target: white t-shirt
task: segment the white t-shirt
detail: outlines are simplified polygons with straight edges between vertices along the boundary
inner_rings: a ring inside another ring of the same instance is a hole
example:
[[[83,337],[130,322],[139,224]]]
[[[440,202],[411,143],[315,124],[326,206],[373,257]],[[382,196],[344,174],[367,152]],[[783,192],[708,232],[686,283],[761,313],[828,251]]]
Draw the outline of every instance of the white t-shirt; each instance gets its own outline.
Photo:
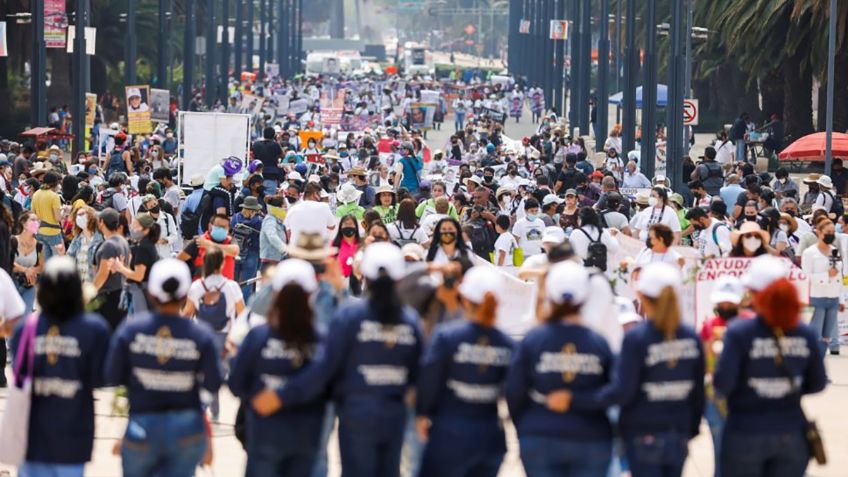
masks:
[[[420,228],[423,229],[428,238],[428,239],[432,237],[435,231],[435,227],[437,223],[441,220],[445,218],[449,218],[449,215],[445,214],[431,213],[426,215],[420,222]]]
[[[513,226],[512,234],[518,239],[518,245],[522,248],[525,257],[542,253],[542,238],[545,228],[545,224],[541,219],[537,219],[532,222],[525,217],[522,217]]]
[[[330,209],[329,205],[325,203],[307,200],[300,201],[288,210],[284,222],[285,228],[291,232],[289,243],[296,244],[299,236],[301,232],[314,233],[319,233],[326,240],[330,234],[330,230],[335,228],[337,219]]]
[[[588,245],[594,241],[598,240],[599,232],[595,226],[589,225],[574,230],[568,237],[574,251],[575,255],[585,260],[588,255]],[[607,229],[602,229],[600,236],[600,242],[606,246],[607,250],[607,264],[611,263],[618,252],[619,248],[619,242],[611,235]]]
[[[681,233],[680,221],[675,211],[670,207],[666,205],[661,211],[653,207],[646,208],[634,217],[631,222],[631,228],[639,231],[639,239],[643,241],[648,238],[648,230],[650,226],[659,223],[667,225],[673,233]]]
[[[494,257],[495,265],[498,265],[500,251],[505,251],[504,261],[502,265],[499,265],[503,267],[513,266],[514,262],[514,251],[517,246],[517,243],[513,235],[508,232],[503,232],[498,238],[495,243],[495,248]]]
[[[7,319],[14,319],[22,316],[30,310],[26,310],[25,302],[21,298],[11,277],[5,270],[0,269],[0,321]]]
[[[421,246],[430,240],[423,227],[419,226],[413,229],[407,229],[402,227],[398,221],[388,225],[387,228],[389,232],[390,239],[396,243],[402,237],[407,240],[414,239]]]
[[[239,301],[243,301],[242,291],[237,282],[228,279],[221,275],[213,275],[202,279],[195,280],[192,284],[188,292],[187,298],[194,305],[195,310],[199,309],[200,303],[206,290],[219,289],[226,299],[227,308],[226,312],[231,324],[236,317],[236,305]],[[223,329],[229,330],[229,325]],[[203,282],[207,289],[204,290]]]
[[[732,142],[728,140],[729,141],[716,140],[714,147],[716,150],[716,161],[720,164],[724,165],[732,163],[734,156],[735,152],[735,148]]]
[[[644,266],[653,263],[666,263],[674,265],[678,265],[678,260],[682,257],[679,253],[672,249],[668,249],[665,253],[660,254],[654,252],[650,249],[644,248],[635,259],[635,265],[640,266]]]
[[[730,228],[725,224],[713,218],[711,225],[699,234],[699,251],[702,257],[719,257],[726,256],[732,248],[730,237]]]

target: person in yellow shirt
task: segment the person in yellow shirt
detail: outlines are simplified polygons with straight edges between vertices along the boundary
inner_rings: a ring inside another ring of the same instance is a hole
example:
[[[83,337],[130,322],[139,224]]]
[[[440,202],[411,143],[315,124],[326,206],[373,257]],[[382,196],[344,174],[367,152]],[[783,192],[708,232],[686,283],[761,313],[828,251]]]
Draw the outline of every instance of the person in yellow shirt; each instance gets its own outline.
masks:
[[[53,254],[60,255],[64,254],[64,246],[61,226],[60,225],[62,217],[61,208],[61,198],[56,191],[59,184],[59,175],[53,172],[47,172],[44,176],[41,188],[35,192],[32,198],[32,210],[41,222],[36,239],[48,247],[45,250],[45,259],[49,259]]]

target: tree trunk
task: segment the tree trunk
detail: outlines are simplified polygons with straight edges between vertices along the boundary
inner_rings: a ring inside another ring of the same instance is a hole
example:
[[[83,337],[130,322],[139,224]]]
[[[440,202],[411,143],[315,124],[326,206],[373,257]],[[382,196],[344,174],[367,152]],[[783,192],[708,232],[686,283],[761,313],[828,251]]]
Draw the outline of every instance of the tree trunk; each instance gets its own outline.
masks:
[[[782,65],[784,81],[784,115],[787,134],[794,140],[813,132],[812,113],[812,92],[813,80],[812,73],[809,68],[802,68],[803,61],[809,52],[804,49],[796,49],[791,55],[787,55]]]
[[[760,93],[762,97],[762,109],[764,114],[768,116],[775,113],[782,114],[784,107],[784,98],[782,74],[780,69],[777,68],[765,74],[760,78],[759,85]]]

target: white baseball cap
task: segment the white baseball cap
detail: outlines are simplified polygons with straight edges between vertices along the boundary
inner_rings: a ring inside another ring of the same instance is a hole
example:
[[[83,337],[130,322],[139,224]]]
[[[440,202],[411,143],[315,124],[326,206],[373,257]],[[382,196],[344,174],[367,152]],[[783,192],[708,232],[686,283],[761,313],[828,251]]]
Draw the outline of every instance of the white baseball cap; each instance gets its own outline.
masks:
[[[564,202],[564,199],[560,199],[557,195],[553,194],[548,194],[543,197],[542,205],[545,206],[552,204],[552,203],[561,204]]]
[[[191,274],[189,269],[185,262],[172,258],[167,258],[158,261],[154,264],[149,275],[148,286],[148,293],[162,303],[166,303],[178,300],[184,298],[187,294],[192,282]],[[166,290],[165,287],[173,280],[177,287],[171,291]]]
[[[566,238],[564,231],[561,227],[553,226],[545,227],[542,238],[542,243],[546,243],[561,244],[565,242]]]
[[[745,292],[745,288],[740,279],[733,275],[723,275],[717,279],[713,286],[710,296],[710,300],[713,304],[724,303],[732,303],[738,305],[742,300]]]
[[[141,97],[141,92],[139,88],[128,88],[127,91],[127,98],[136,97]]]
[[[672,287],[679,295],[681,285],[683,280],[681,271],[679,267],[666,263],[650,263],[641,270],[638,281],[636,285],[636,290],[643,295],[650,298],[657,298],[665,288]]]
[[[548,274],[545,281],[546,295],[547,299],[555,304],[561,304],[568,300],[575,304],[581,304],[585,302],[588,297],[590,288],[590,277],[588,271],[581,265],[572,261],[564,261],[553,265],[549,270]]]
[[[763,255],[752,260],[747,272],[742,279],[742,284],[747,288],[755,292],[763,290],[775,281],[788,275],[789,271],[788,263],[784,260],[774,256],[768,255]]]
[[[459,288],[459,293],[471,302],[477,304],[482,303],[486,293],[491,293],[497,296],[502,292],[503,284],[503,280],[500,274],[485,266],[475,266],[468,270],[464,275]]]
[[[274,290],[279,291],[287,285],[292,284],[299,285],[302,289],[308,293],[312,293],[317,290],[318,284],[313,266],[304,260],[291,258],[281,262],[276,268],[271,283]]]
[[[388,242],[378,242],[370,245],[366,248],[361,265],[361,271],[366,278],[372,280],[379,278],[381,269],[385,271],[389,277],[396,281],[404,277],[405,273],[405,261],[400,248]]]
[[[618,312],[618,318],[619,324],[623,326],[628,324],[642,321],[642,317],[638,314],[632,301],[628,298],[619,296],[615,298],[615,302]]]

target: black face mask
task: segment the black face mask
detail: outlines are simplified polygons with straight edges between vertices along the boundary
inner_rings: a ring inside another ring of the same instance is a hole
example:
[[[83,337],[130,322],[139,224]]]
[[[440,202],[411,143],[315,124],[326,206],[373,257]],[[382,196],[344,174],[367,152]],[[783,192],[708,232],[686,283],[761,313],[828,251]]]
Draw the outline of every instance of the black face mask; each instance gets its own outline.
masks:
[[[716,313],[719,317],[726,321],[735,318],[738,314],[738,309],[734,308],[717,308]]]
[[[822,239],[824,243],[829,245],[834,243],[836,237],[835,234],[825,234]]]
[[[756,222],[757,220],[757,215],[745,215],[745,221],[752,222]]]
[[[157,214],[161,213],[160,212],[160,207],[161,206],[157,205],[153,207],[148,209],[147,210],[148,213]]]
[[[484,181],[487,182],[492,182],[493,180],[493,176],[484,176]]]
[[[443,286],[446,288],[450,289],[454,288],[454,287],[456,283],[456,277],[452,275],[444,277],[443,282]]]
[[[653,246],[652,240],[649,236],[646,240],[646,246],[648,249],[652,249],[652,244]]]
[[[353,237],[356,233],[356,228],[352,227],[343,227],[341,230],[342,234],[346,237]]]
[[[293,203],[297,202],[298,199],[296,197],[286,196],[286,200],[287,200],[289,204],[293,204]]]

